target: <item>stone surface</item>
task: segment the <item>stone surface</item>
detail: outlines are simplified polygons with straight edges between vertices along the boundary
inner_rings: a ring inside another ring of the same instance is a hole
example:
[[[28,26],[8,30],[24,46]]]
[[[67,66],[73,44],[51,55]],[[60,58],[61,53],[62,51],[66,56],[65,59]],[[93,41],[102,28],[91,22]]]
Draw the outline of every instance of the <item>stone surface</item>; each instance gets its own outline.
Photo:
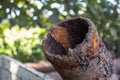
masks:
[[[27,66],[16,60],[6,56],[1,55],[3,56],[0,56],[0,80],[55,80],[51,78],[49,76],[35,70]]]

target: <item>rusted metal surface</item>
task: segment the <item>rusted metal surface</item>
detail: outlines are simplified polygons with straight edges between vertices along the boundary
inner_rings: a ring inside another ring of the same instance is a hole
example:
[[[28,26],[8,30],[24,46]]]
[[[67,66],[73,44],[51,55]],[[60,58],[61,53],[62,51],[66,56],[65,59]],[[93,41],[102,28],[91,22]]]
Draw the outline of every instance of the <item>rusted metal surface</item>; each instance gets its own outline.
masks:
[[[109,53],[106,48],[103,42],[99,36],[95,25],[94,24],[91,20],[82,18],[74,18],[76,19],[71,19],[60,23],[55,25],[50,31],[45,39],[43,43],[43,50],[47,58],[53,65],[62,77],[65,80],[118,80],[115,69],[114,68],[112,64],[111,58]]]

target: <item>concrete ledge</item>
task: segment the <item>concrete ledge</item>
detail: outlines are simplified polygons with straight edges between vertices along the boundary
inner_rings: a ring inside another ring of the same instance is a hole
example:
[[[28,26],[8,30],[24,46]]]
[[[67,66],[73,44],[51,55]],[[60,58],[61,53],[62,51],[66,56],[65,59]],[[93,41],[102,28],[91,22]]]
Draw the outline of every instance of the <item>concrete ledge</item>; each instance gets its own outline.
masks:
[[[12,58],[2,55],[0,57],[0,80],[55,80],[51,78],[47,75],[37,71],[31,68],[16,60]]]

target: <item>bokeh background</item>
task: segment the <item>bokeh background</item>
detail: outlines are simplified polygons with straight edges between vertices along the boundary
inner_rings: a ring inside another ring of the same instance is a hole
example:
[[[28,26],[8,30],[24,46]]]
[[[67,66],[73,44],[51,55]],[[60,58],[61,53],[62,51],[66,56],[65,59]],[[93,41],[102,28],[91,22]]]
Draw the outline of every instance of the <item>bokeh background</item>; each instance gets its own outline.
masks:
[[[120,55],[120,0],[0,0],[0,55],[4,54],[12,57],[23,62],[36,62],[41,60],[45,60],[45,58],[42,49],[42,41],[51,27],[55,24],[60,22],[61,21],[72,18],[77,17],[85,17],[91,19],[96,25],[98,29],[99,34],[102,38],[104,42],[108,49],[109,50],[113,52],[119,57]]]

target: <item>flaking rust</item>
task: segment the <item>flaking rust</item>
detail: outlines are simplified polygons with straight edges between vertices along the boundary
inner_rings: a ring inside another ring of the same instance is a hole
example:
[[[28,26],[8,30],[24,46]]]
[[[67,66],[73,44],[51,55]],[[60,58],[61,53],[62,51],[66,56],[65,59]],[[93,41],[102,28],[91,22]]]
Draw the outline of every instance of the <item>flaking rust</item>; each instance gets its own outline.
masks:
[[[52,29],[50,32],[51,36],[58,42],[59,42],[67,52],[68,48],[71,48],[71,43],[70,45],[69,37],[67,36],[69,36],[67,31],[66,28],[57,26],[56,26],[53,28]]]
[[[80,18],[74,18],[57,24],[52,28],[43,42],[43,50],[46,56],[46,57],[52,64],[59,73],[63,79],[64,80],[118,80],[118,78],[116,74],[116,72],[112,64],[111,58],[109,53],[106,48],[101,38],[99,36],[96,27],[92,21],[88,19]]]

